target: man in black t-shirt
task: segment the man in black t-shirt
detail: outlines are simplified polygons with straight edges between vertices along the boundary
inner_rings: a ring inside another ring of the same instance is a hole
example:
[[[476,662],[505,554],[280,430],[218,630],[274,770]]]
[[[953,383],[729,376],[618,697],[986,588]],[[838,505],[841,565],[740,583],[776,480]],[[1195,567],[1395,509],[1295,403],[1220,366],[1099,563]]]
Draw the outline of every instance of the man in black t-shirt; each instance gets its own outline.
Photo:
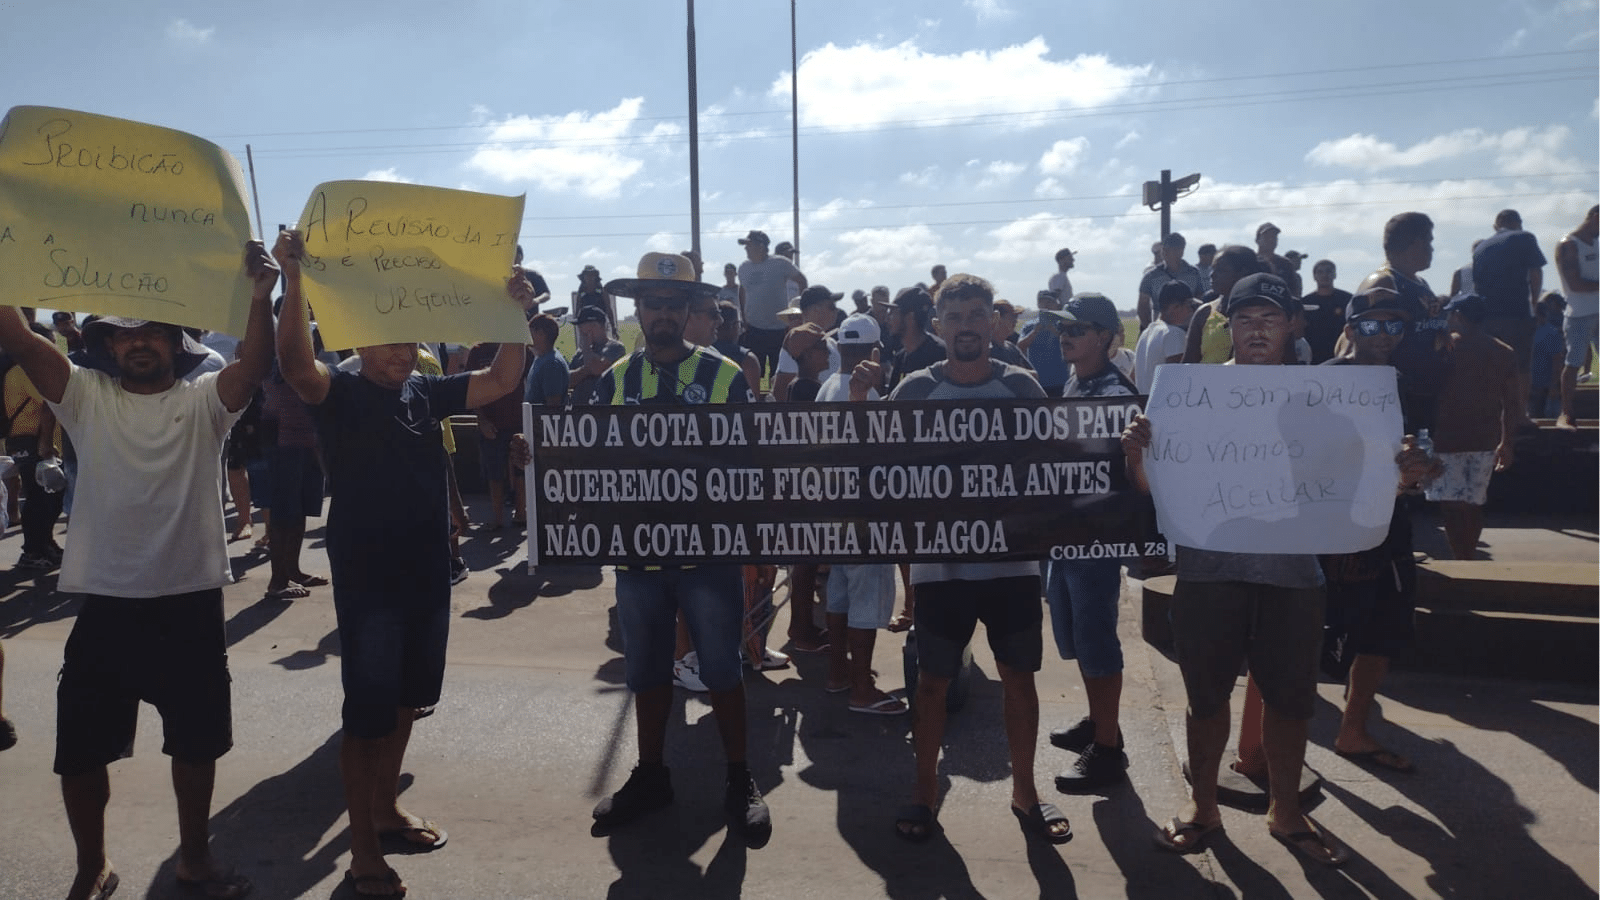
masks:
[[[1351,293],[1333,287],[1337,274],[1336,265],[1330,260],[1324,259],[1315,263],[1312,272],[1316,289],[1303,297],[1303,314],[1306,321],[1305,337],[1311,348],[1313,364],[1319,364],[1333,357],[1336,344],[1345,327],[1346,308],[1351,298]]]

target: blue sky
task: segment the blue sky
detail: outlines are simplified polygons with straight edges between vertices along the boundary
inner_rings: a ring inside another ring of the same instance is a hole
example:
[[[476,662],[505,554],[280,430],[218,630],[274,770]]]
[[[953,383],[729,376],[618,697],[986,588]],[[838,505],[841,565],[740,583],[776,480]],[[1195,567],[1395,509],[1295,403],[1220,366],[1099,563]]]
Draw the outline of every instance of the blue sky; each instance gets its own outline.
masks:
[[[1003,295],[1031,306],[1062,245],[1078,251],[1075,288],[1102,291],[1128,309],[1160,223],[1139,201],[1140,185],[1164,169],[1203,174],[1199,189],[1174,207],[1174,227],[1197,244],[1249,243],[1262,220],[1282,227],[1281,247],[1335,260],[1347,289],[1381,262],[1380,229],[1390,214],[1418,208],[1436,220],[1436,265],[1424,275],[1441,291],[1501,207],[1518,208],[1548,254],[1595,201],[1600,167],[1596,0],[1282,4],[1000,0],[799,0],[801,268],[836,291],[923,281],[934,262],[989,277]],[[665,0],[453,3],[151,0],[142,4],[0,3],[0,76],[10,105],[59,106],[179,128],[220,143],[241,159],[250,144],[266,222],[293,222],[317,182],[347,178],[383,178],[529,197],[521,242],[559,296],[587,263],[611,278],[630,274],[642,252],[689,247],[685,4]],[[792,240],[789,2],[702,0],[696,4],[702,229],[708,281],[743,256],[734,240],[752,227]]]

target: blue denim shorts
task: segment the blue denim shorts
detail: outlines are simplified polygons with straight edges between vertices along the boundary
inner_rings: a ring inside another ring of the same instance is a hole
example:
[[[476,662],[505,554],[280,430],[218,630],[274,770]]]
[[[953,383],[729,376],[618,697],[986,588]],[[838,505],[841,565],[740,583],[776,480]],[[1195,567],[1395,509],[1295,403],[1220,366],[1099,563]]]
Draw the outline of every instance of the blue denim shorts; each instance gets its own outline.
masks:
[[[374,740],[392,734],[397,724],[397,709],[433,706],[440,700],[446,655],[450,615],[448,590],[428,596],[402,596],[386,591],[368,591],[340,588],[336,578],[334,596],[341,647],[341,674],[345,697],[342,712],[344,730],[352,737]]]
[[[650,570],[618,569],[616,573],[617,614],[623,640],[626,684],[635,694],[672,684],[676,619],[681,611],[698,656],[700,678],[710,691],[730,691],[741,685],[743,670],[739,655],[744,607],[744,592],[741,566],[718,566]]]
[[[1121,581],[1121,564],[1118,559],[1086,561],[1051,560],[1048,567],[1046,593],[1056,645],[1062,659],[1076,659],[1084,677],[1105,677],[1119,674],[1123,668],[1123,656],[1117,629]]]
[[[831,566],[827,581],[827,613],[847,616],[847,627],[854,629],[880,629],[887,628],[893,616],[896,593],[896,567],[892,564],[835,564]]]

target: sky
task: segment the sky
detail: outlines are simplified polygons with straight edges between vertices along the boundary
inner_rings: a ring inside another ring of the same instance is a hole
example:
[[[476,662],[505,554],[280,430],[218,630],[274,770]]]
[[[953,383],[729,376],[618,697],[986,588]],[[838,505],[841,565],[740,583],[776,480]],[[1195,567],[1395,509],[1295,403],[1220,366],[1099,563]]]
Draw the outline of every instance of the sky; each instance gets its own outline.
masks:
[[[708,280],[720,282],[722,265],[744,259],[736,240],[752,228],[794,241],[791,87],[798,84],[799,264],[811,280],[841,292],[925,281],[934,263],[989,278],[1002,296],[1031,307],[1062,246],[1076,251],[1075,290],[1099,290],[1129,310],[1160,219],[1140,202],[1143,181],[1201,173],[1198,187],[1173,206],[1173,228],[1198,244],[1252,243],[1257,225],[1269,220],[1283,229],[1278,250],[1334,260],[1346,290],[1381,263],[1381,230],[1391,214],[1420,209],[1436,221],[1435,264],[1424,276],[1441,292],[1501,208],[1518,208],[1548,256],[1595,202],[1600,177],[1597,0],[1432,0],[1287,3],[1076,0],[796,0],[797,79],[790,57],[790,2],[703,0],[694,4],[702,251]],[[0,1],[0,104],[62,107],[178,128],[216,142],[253,167],[259,206],[269,228],[296,221],[316,184],[337,179],[383,179],[527,197],[520,241],[561,302],[586,264],[610,278],[631,276],[643,252],[691,247],[687,5],[665,0],[451,2],[156,0],[135,4]]]

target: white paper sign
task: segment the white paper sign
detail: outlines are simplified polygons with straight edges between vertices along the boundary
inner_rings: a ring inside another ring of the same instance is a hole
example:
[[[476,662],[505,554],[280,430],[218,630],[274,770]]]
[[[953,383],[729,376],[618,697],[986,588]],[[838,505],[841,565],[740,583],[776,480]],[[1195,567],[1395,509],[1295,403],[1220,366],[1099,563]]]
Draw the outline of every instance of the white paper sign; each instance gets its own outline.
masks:
[[[1349,553],[1374,547],[1384,539],[1391,519],[1403,425],[1395,369],[1376,366],[1167,365],[1157,368],[1146,409],[1154,437],[1144,460],[1161,531],[1172,543],[1209,550],[1263,553]]]

